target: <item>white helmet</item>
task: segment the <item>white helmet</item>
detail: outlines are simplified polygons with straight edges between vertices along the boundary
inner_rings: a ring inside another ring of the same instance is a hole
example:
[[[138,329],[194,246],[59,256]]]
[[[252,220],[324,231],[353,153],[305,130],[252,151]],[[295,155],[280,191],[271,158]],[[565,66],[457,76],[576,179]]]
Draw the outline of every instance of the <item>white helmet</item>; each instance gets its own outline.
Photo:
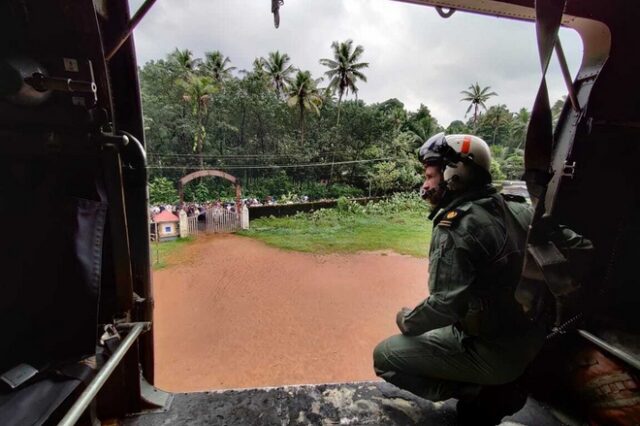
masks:
[[[434,165],[438,164],[444,167],[443,176],[449,189],[454,190],[464,189],[473,184],[473,180],[479,178],[478,171],[490,181],[491,157],[491,152],[486,142],[477,136],[463,134],[453,135],[447,135],[440,133],[426,140],[419,151],[419,160],[426,165]]]

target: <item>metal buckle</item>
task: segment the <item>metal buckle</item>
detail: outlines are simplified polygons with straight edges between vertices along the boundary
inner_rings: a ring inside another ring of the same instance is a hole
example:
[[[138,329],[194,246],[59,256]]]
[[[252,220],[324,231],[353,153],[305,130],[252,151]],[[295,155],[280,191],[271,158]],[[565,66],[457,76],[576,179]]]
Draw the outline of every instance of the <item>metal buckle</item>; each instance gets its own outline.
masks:
[[[564,165],[563,163],[562,176],[564,177],[568,177],[572,179],[573,179],[575,175],[576,163],[574,160],[570,165],[565,159]]]
[[[0,380],[7,384],[11,389],[15,389],[33,377],[38,374],[39,371],[31,365],[23,363],[16,366],[5,372],[0,376]]]
[[[105,345],[105,341],[106,342],[112,339],[116,338],[121,341],[121,337],[114,324],[106,324],[104,327],[104,333],[101,335],[100,340],[101,345]]]

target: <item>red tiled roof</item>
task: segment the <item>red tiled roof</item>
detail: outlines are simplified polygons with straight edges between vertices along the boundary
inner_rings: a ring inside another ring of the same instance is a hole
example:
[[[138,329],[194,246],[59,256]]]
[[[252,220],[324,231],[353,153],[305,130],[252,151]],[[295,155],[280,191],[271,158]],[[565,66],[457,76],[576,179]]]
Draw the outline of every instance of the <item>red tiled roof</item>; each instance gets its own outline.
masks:
[[[156,223],[169,222],[177,222],[180,220],[179,219],[176,215],[166,210],[161,212],[153,217],[153,221]]]

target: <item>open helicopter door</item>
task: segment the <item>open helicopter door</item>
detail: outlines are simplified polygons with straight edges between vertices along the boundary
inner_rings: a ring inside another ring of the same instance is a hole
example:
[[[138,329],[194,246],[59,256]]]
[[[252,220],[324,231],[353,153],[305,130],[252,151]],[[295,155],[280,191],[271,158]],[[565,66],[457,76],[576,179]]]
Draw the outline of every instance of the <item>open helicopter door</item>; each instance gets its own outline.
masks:
[[[161,394],[148,384],[153,382],[153,337],[150,329],[153,305],[150,278],[146,165],[136,61],[130,33],[154,1],[148,0],[132,19],[129,15],[127,2],[93,1],[86,2],[11,0],[0,3],[0,133],[1,218],[6,226],[1,242],[3,279],[0,288],[0,326],[3,349],[0,354],[0,416],[3,424],[39,424],[63,419],[63,424],[74,424],[92,405],[102,418],[117,418],[155,404],[150,401]]]

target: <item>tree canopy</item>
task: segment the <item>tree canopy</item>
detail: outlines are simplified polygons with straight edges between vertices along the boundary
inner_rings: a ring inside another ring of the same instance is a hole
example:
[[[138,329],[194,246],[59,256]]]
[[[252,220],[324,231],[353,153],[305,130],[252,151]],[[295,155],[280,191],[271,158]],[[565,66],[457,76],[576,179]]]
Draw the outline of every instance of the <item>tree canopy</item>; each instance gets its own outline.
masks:
[[[517,179],[522,173],[524,141],[530,114],[525,108],[511,112],[504,104],[486,105],[497,94],[476,83],[463,92],[475,113],[472,118],[455,120],[446,129],[435,119],[426,103],[412,111],[396,98],[369,105],[358,99],[345,99],[349,93],[357,94],[357,83],[367,82],[362,70],[369,64],[360,60],[365,48],[348,41],[334,43],[329,47],[334,59],[322,59],[321,63],[329,68],[325,81],[295,67],[287,54],[276,51],[255,59],[250,70],[237,70],[222,52],[214,50],[197,59],[189,49],[177,49],[164,59],[147,62],[140,70],[141,87],[152,192],[165,202],[174,196],[167,188],[185,174],[203,168],[219,168],[240,178],[247,196],[282,196],[295,193],[317,198],[346,194],[384,194],[396,191],[418,189],[422,170],[415,153],[425,139],[438,132],[457,133],[475,133],[491,145],[495,161],[492,167],[495,178]],[[233,197],[233,188],[225,183],[206,179],[187,185],[184,193],[191,199]]]

